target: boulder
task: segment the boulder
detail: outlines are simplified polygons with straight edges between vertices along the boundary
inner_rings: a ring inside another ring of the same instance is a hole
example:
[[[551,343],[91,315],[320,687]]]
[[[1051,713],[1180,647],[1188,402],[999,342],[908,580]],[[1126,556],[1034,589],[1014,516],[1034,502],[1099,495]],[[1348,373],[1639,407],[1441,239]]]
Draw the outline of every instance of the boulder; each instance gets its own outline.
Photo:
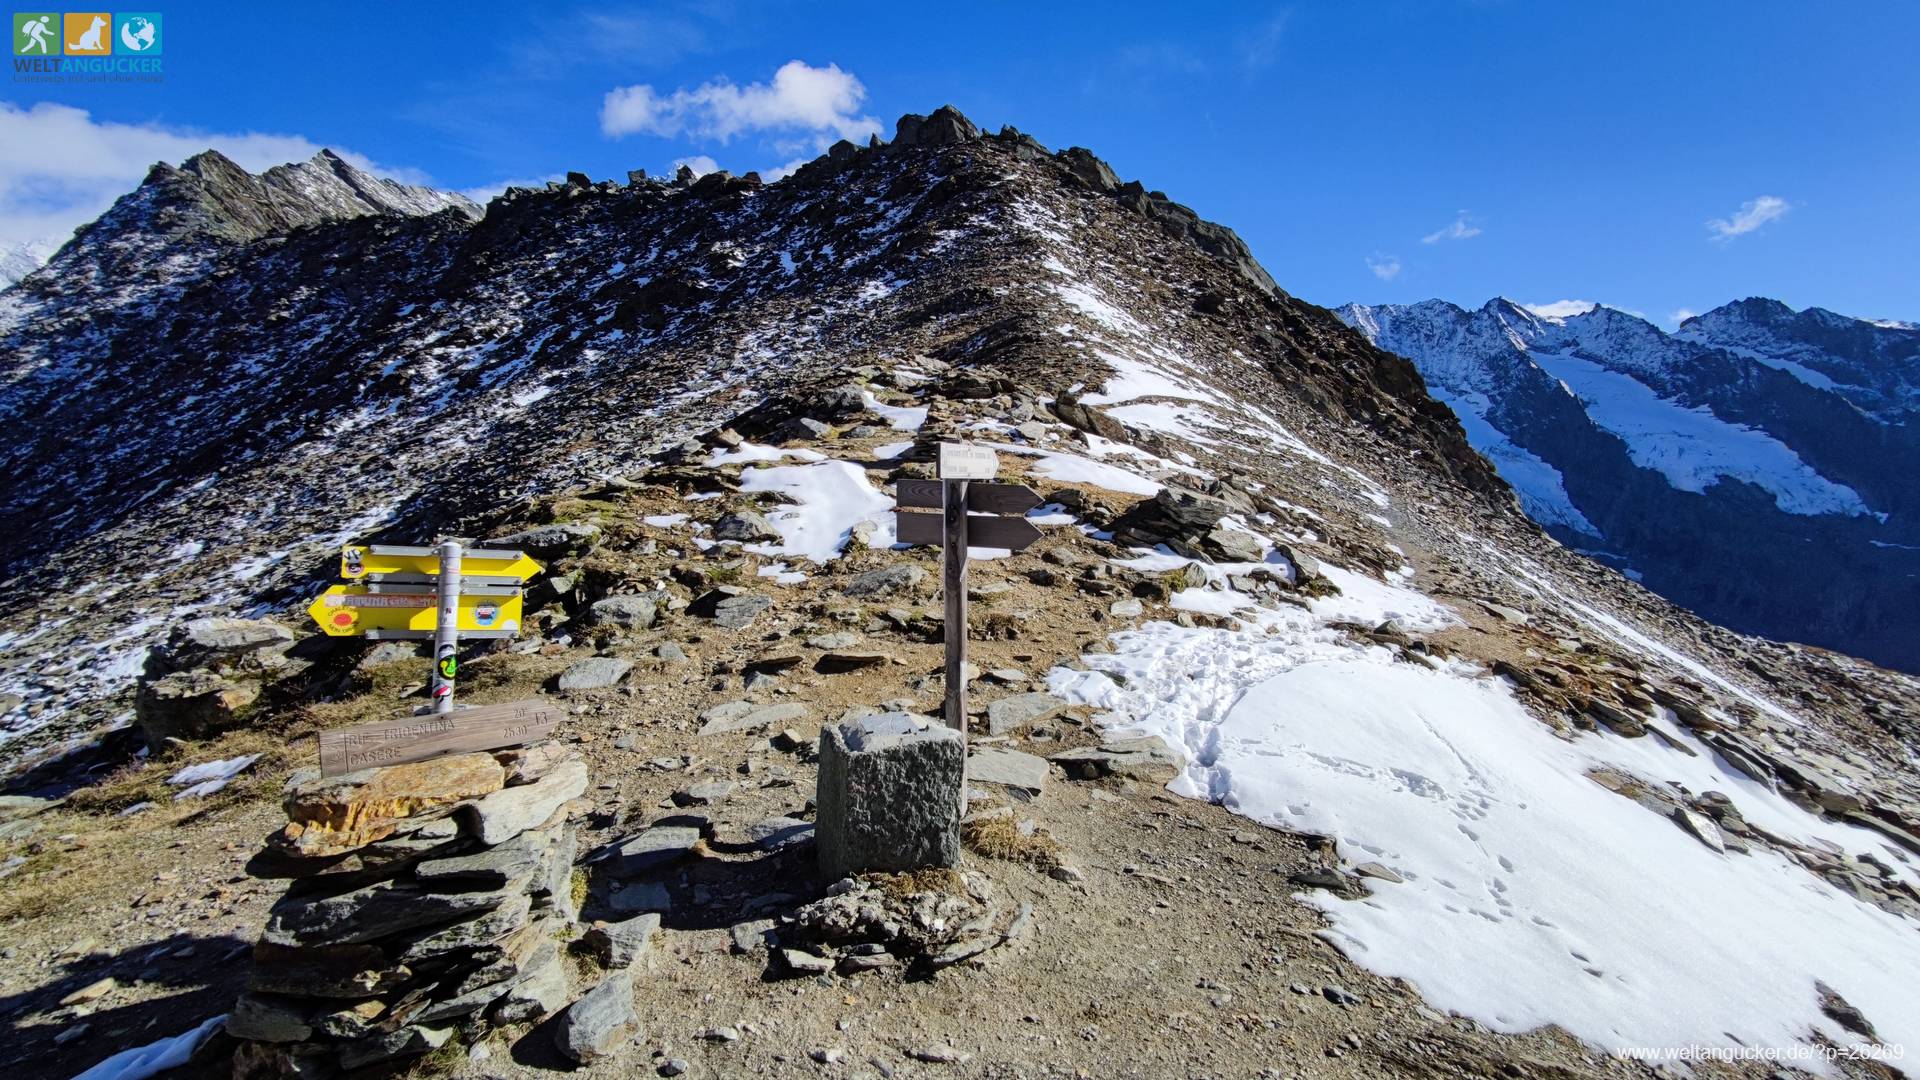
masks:
[[[202,739],[233,727],[238,721],[244,709],[259,697],[259,686],[250,682],[235,682],[208,671],[177,671],[140,684],[136,696],[136,717],[149,746],[158,747],[167,739]]]
[[[289,854],[311,857],[334,856],[391,836],[404,819],[502,789],[507,772],[491,754],[478,752],[358,771],[331,778],[295,775],[282,804],[290,822],[274,841],[277,848]]]
[[[658,932],[661,920],[657,913],[648,913],[617,922],[597,924],[584,935],[583,941],[599,958],[604,966],[614,969],[628,968],[645,959],[651,948],[653,936]]]
[[[618,626],[633,629],[643,629],[654,625],[658,614],[658,606],[653,598],[641,595],[620,595],[607,597],[593,603],[588,609],[588,621],[595,624]]]
[[[900,564],[859,574],[842,587],[842,592],[849,597],[866,599],[915,593],[927,578],[927,572],[919,566],[911,564]]]
[[[993,735],[1000,735],[1056,717],[1067,707],[1065,702],[1051,694],[1035,692],[1013,695],[988,704],[988,732]]]
[[[614,657],[597,656],[575,662],[562,672],[556,682],[556,688],[561,691],[582,691],[608,688],[614,686],[624,679],[633,666],[632,661]]]
[[[555,1044],[562,1054],[579,1064],[590,1064],[614,1053],[630,1038],[639,1022],[633,999],[633,975],[629,969],[610,973],[597,985],[568,1008],[554,1029]]]
[[[960,853],[959,823],[965,755],[964,739],[958,731],[936,725],[919,728],[907,713],[883,713],[824,727],[821,735],[815,836],[822,874],[830,878],[871,871],[897,871],[957,865]]]
[[[549,559],[588,552],[597,544],[602,534],[600,526],[584,523],[567,523],[546,525],[489,539],[482,546],[489,548],[519,549],[538,559]]]
[[[210,665],[219,666],[219,661],[237,661],[252,654],[282,652],[293,645],[295,638],[291,629],[272,621],[225,617],[209,617],[189,621],[174,629],[165,648],[176,669]]]
[[[693,614],[712,619],[718,626],[728,629],[740,629],[750,624],[758,615],[772,607],[772,598],[764,594],[727,586],[723,586],[702,596],[690,608]]]
[[[1153,506],[1158,515],[1189,533],[1203,535],[1213,529],[1225,515],[1241,512],[1245,508],[1237,507],[1223,499],[1186,488],[1166,486],[1153,497]]]
[[[1259,538],[1245,531],[1222,525],[1210,529],[1199,541],[1199,547],[1206,553],[1226,562],[1260,562],[1264,556],[1264,546]]]
[[[781,535],[763,515],[750,509],[727,514],[718,519],[712,527],[712,534],[716,540],[747,542],[778,540]]]

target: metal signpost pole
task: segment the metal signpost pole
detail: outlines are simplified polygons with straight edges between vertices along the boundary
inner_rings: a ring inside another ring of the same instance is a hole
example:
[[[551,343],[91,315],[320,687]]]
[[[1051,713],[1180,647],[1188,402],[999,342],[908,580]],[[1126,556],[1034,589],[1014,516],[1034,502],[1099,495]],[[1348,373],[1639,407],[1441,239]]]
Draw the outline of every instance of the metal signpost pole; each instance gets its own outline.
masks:
[[[453,711],[458,649],[462,548],[457,541],[447,541],[440,546],[437,578],[438,604],[431,691],[434,713],[449,713]]]

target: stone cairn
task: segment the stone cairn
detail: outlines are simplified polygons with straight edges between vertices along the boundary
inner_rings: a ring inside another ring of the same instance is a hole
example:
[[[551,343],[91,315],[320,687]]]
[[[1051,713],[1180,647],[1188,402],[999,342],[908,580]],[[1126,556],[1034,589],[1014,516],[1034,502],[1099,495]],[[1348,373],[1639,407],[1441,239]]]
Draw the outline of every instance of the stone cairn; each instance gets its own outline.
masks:
[[[565,950],[578,916],[573,879],[576,835],[569,813],[588,785],[588,770],[576,753],[556,742],[531,747],[456,755],[322,778],[312,769],[291,778],[284,803],[289,822],[248,866],[256,876],[290,880],[254,950],[249,983],[228,1017],[227,1030],[237,1041],[234,1076],[328,1076],[435,1050],[457,1036],[472,1043],[493,1027],[527,1023],[563,1009],[571,999]],[[633,1007],[629,973],[617,971],[573,1006],[590,1029],[562,1021],[561,1049],[580,1061],[610,1050],[630,1033]]]

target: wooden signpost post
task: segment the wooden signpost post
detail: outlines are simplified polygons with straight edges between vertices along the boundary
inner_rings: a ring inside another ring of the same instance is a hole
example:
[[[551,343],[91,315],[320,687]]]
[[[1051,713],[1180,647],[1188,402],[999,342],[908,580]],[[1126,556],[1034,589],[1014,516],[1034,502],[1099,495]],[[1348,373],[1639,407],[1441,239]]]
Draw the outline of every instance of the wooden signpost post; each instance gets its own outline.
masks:
[[[321,733],[320,753],[323,776],[362,768],[421,760],[445,754],[518,745],[546,737],[560,721],[560,710],[538,699],[455,711],[454,698],[460,637],[496,638],[517,636],[522,616],[522,583],[544,568],[518,550],[467,549],[451,540],[435,548],[352,544],[342,549],[341,573],[351,584],[331,586],[308,607],[309,614],[328,636],[361,636],[373,639],[434,639],[430,714]]]
[[[897,483],[896,535],[901,543],[917,545],[937,544],[942,547],[942,584],[945,608],[945,723],[964,734],[967,720],[965,666],[967,649],[967,595],[965,577],[968,546],[1023,550],[1042,535],[1020,515],[1041,505],[1040,497],[1026,486],[991,482],[997,471],[997,459],[990,449],[968,445],[940,444],[937,481],[903,479]],[[908,513],[904,508],[939,509],[941,515]]]

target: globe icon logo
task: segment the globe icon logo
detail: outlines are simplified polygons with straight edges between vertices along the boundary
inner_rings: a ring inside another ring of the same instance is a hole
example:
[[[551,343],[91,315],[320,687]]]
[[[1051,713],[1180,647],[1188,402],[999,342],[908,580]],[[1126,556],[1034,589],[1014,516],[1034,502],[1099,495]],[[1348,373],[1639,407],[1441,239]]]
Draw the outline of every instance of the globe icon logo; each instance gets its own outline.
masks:
[[[130,16],[122,23],[119,36],[123,45],[132,52],[144,52],[153,48],[157,40],[157,28],[150,19],[140,16]]]

